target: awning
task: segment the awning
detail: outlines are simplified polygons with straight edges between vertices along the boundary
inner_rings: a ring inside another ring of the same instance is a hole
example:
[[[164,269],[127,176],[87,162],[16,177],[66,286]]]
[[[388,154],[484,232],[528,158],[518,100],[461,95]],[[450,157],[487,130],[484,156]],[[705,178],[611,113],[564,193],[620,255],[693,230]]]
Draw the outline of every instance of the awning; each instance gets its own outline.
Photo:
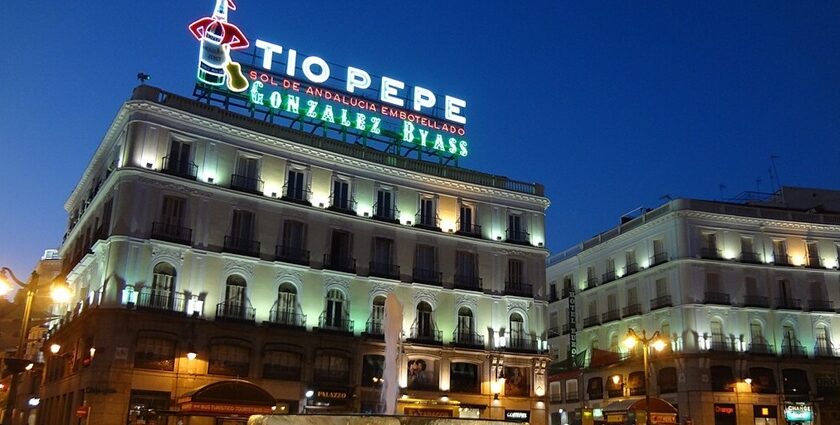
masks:
[[[611,403],[602,409],[604,413],[613,412],[621,412],[642,410],[647,411],[645,399],[636,400],[630,399]],[[668,402],[659,398],[650,397],[650,412],[655,413],[671,413],[676,414],[677,410]]]
[[[277,403],[275,398],[264,389],[248,381],[242,380],[225,380],[206,385],[186,393],[178,399],[181,413],[190,413],[243,415],[264,414],[271,414]]]

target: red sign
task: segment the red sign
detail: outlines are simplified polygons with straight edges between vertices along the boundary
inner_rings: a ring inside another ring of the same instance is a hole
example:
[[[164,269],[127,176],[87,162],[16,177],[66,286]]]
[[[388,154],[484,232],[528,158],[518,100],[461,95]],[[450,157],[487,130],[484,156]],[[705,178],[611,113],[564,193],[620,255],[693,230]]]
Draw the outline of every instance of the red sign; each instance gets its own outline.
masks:
[[[76,416],[79,418],[85,418],[89,415],[90,407],[88,406],[81,406],[77,408],[76,412]]]
[[[181,405],[181,410],[187,412],[195,412],[212,413],[245,415],[266,414],[270,414],[273,412],[271,408],[272,407],[252,405],[239,405],[215,403],[193,402],[186,402]]]

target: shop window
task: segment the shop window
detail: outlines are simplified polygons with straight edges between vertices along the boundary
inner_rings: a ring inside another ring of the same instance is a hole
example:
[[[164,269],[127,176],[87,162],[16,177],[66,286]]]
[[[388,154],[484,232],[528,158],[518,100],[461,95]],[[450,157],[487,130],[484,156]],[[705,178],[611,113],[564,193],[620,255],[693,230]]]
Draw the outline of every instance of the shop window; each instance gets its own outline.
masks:
[[[315,359],[314,372],[314,381],[319,382],[341,384],[346,384],[349,380],[349,359],[347,355],[336,353],[326,353],[322,352],[317,355]]]
[[[659,393],[673,393],[677,392],[677,375],[676,368],[672,367],[667,367],[659,370],[657,376],[657,384],[659,388]]]
[[[210,348],[210,353],[208,365],[208,373],[211,374],[242,377],[248,377],[250,364],[250,350],[243,346],[231,344],[213,344]]]
[[[754,367],[749,369],[750,377],[752,380],[751,386],[754,393],[767,394],[775,394],[777,391],[777,385],[775,381],[774,372],[772,369],[760,367]]]
[[[134,358],[134,368],[168,371],[173,371],[175,359],[175,341],[160,337],[146,336],[138,338]]]
[[[646,391],[645,388],[645,379],[644,372],[640,371],[630,373],[628,376],[627,385],[629,391],[630,396],[644,395]]]
[[[807,396],[810,390],[810,385],[808,381],[807,373],[801,369],[783,369],[782,372],[784,393],[790,395],[800,395]]]
[[[127,424],[164,424],[168,423],[168,418],[163,412],[171,411],[170,402],[170,392],[132,390],[130,396]]]
[[[408,363],[407,377],[408,389],[415,390],[428,390],[432,391],[438,389],[438,377],[439,373],[438,369],[439,365],[437,361],[433,358],[427,357],[417,357],[409,360]]]
[[[269,349],[265,351],[263,358],[263,378],[284,380],[293,381],[299,381],[301,373],[301,357],[299,353],[292,352],[273,349]]]
[[[381,355],[364,355],[363,357],[361,385],[365,387],[380,387],[382,384],[385,357]]]
[[[589,399],[592,400],[602,399],[604,394],[604,390],[603,379],[600,377],[594,377],[589,379],[587,386],[587,391]],[[620,385],[617,396],[621,396]],[[608,391],[612,393],[612,389],[608,387]]]
[[[565,381],[565,398],[567,402],[572,401],[578,401],[580,397],[578,386],[578,381],[575,379],[570,379]]]
[[[735,382],[732,370],[732,368],[728,366],[721,366],[711,366],[710,370],[712,391],[725,392],[723,391],[730,392],[734,391],[734,387],[733,383]]]
[[[450,390],[453,392],[481,394],[479,369],[478,365],[470,363],[454,362],[450,364]]]
[[[562,402],[562,382],[550,382],[549,386],[550,402]]]

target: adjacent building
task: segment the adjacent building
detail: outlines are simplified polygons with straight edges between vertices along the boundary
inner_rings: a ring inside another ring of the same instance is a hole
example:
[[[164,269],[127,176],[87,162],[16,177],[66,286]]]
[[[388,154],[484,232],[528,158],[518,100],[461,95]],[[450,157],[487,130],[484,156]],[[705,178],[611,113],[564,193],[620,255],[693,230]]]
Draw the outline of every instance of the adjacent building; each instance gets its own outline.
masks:
[[[653,353],[649,392],[677,406],[681,420],[698,424],[830,424],[838,421],[837,396],[840,392],[840,359],[835,341],[840,340],[840,316],[836,313],[840,297],[840,191],[784,187],[775,194],[732,203],[678,198],[658,208],[620,219],[622,224],[550,258],[547,269],[548,290],[552,301],[549,307],[549,340],[554,363],[550,387],[552,423],[563,424],[598,419],[609,406],[628,399],[643,398],[646,391],[641,352],[628,352],[622,343],[631,328],[650,337],[657,332],[668,342],[665,350]]]
[[[379,412],[384,359],[383,322],[385,296],[394,292],[404,307],[402,344],[399,358],[400,414],[517,419],[537,424],[546,423],[546,323],[548,303],[545,278],[544,213],[549,204],[541,185],[387,153],[277,125],[147,86],[140,86],[121,108],[65,206],[70,218],[61,251],[65,276],[76,294],[61,323],[49,332],[44,346],[60,345],[60,351],[46,356],[39,424],[75,424],[77,408],[93,423],[206,423],[208,415],[241,424],[253,412]]]

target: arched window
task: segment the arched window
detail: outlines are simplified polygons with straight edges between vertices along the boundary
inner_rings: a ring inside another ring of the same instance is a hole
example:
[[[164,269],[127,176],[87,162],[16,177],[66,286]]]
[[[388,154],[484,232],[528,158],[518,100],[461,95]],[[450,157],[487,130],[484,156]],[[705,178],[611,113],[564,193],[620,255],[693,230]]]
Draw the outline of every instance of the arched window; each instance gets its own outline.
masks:
[[[830,338],[830,332],[828,326],[824,324],[819,324],[816,328],[816,335],[815,355],[828,356],[834,355],[833,354],[832,346]]]
[[[416,311],[416,338],[432,338],[436,335],[435,330],[435,324],[432,316],[433,312],[431,305],[425,301],[421,301],[417,306]]]
[[[610,342],[609,351],[618,353],[620,349],[619,344],[619,339],[617,334],[613,333],[610,336]]]
[[[172,305],[173,293],[175,288],[176,278],[176,270],[170,263],[162,262],[154,266],[151,288],[149,293],[142,292],[139,302],[140,305],[162,309],[170,309]],[[144,300],[145,296],[149,299]]]
[[[510,327],[510,336],[512,340],[521,340],[525,338],[524,320],[522,316],[518,313],[515,312],[510,315],[509,323]]]
[[[712,319],[710,323],[711,341],[711,345],[709,348],[713,350],[726,350],[726,339],[723,330],[723,326],[721,320],[717,319]]]
[[[367,326],[366,333],[373,335],[382,335],[384,332],[383,326],[384,322],[386,296],[378,295],[373,298],[371,313]]]
[[[455,343],[474,345],[478,344],[477,337],[474,332],[474,325],[473,314],[469,307],[464,306],[459,308],[458,313],[458,321],[455,333]]]
[[[329,328],[345,329],[349,323],[346,316],[345,299],[344,295],[339,289],[332,289],[328,291],[326,299],[326,309],[323,315],[322,326],[325,326]]]
[[[302,326],[302,317],[297,312],[297,298],[296,289],[292,284],[284,283],[279,286],[277,298],[271,312],[271,321],[280,324],[296,326]]]
[[[802,354],[801,351],[804,351],[800,346],[794,327],[790,323],[783,325],[782,336],[783,337],[782,344],[782,349],[785,354]]]
[[[250,311],[246,294],[246,289],[247,285],[245,279],[239,275],[231,275],[226,279],[225,295],[225,299],[223,303],[219,305],[217,315],[224,317],[240,319],[247,319]]]

